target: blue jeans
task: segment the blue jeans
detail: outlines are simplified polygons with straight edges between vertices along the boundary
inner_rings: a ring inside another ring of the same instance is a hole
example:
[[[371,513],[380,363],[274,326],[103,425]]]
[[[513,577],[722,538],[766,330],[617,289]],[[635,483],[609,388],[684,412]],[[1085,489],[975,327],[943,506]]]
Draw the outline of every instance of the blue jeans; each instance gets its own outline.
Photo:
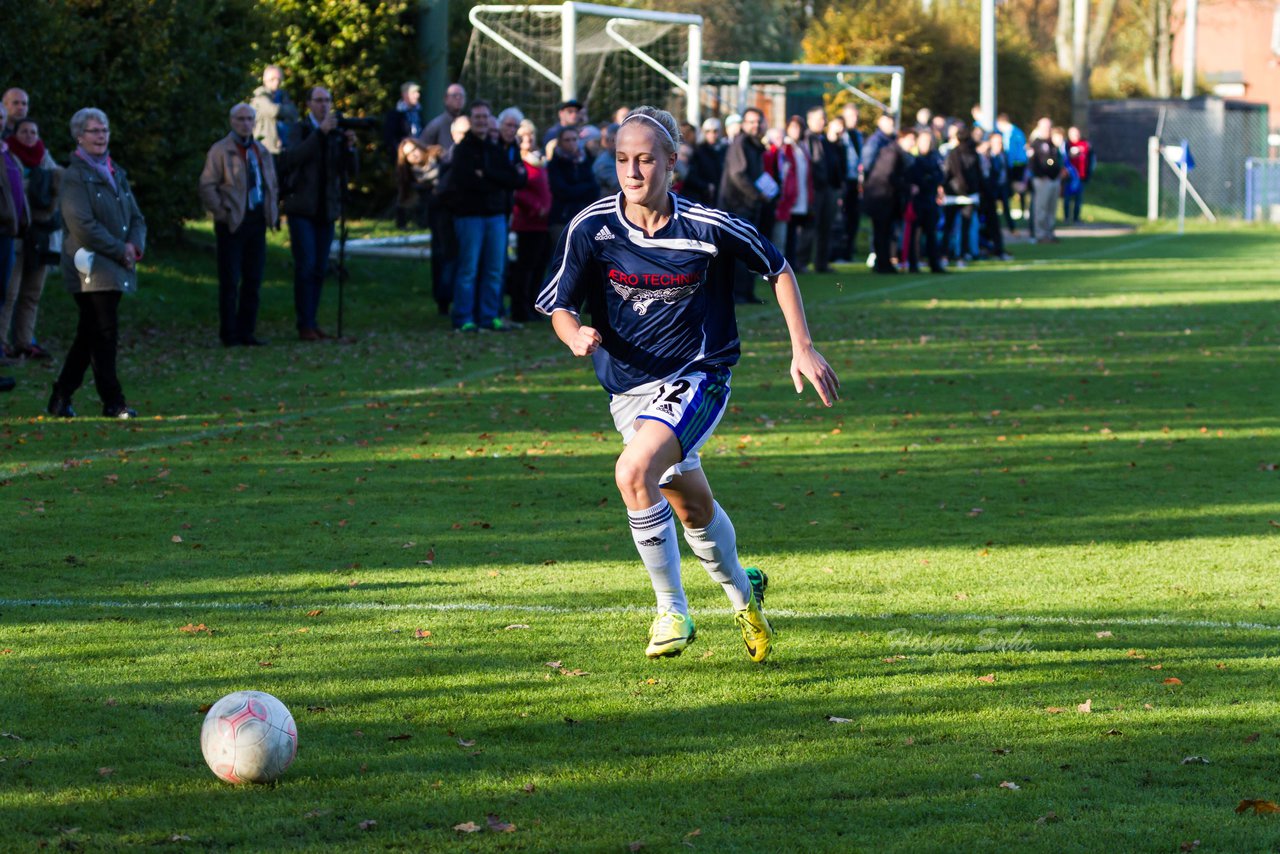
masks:
[[[324,280],[334,233],[334,222],[330,220],[290,215],[288,219],[291,248],[294,261],[294,296],[297,327],[300,332],[317,329],[317,316],[322,284]]]
[[[482,327],[490,327],[502,312],[502,282],[507,244],[506,217],[500,214],[491,216],[460,216],[455,218],[455,231],[458,239],[459,249],[454,285],[452,320],[455,329],[467,323],[475,323]]]

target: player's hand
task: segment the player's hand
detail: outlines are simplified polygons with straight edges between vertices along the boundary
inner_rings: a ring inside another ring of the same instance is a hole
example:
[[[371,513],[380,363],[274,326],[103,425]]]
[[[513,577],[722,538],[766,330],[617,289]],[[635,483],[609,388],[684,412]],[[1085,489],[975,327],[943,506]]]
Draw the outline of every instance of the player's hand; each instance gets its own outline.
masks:
[[[803,382],[806,378],[813,385],[824,405],[830,407],[839,397],[840,382],[835,372],[820,353],[810,346],[802,350],[794,351],[790,371],[797,393],[803,393]]]
[[[569,346],[574,356],[586,356],[596,352],[602,340],[600,333],[595,329],[585,325],[579,327]]]

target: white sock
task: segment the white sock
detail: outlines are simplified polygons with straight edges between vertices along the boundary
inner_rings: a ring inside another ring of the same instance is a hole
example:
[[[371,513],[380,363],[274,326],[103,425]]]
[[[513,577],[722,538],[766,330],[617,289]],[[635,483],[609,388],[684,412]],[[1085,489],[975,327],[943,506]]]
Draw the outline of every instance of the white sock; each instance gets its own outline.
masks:
[[[680,558],[674,514],[667,500],[663,497],[658,504],[641,511],[628,511],[631,530],[637,550],[650,576],[656,597],[659,611],[670,611],[688,615],[688,605],[681,582]]]
[[[684,534],[686,541],[712,578],[721,584],[734,609],[741,610],[747,607],[752,593],[750,583],[739,560],[736,547],[736,532],[730,519],[717,502],[713,502],[714,510],[710,523],[703,529],[685,528]]]

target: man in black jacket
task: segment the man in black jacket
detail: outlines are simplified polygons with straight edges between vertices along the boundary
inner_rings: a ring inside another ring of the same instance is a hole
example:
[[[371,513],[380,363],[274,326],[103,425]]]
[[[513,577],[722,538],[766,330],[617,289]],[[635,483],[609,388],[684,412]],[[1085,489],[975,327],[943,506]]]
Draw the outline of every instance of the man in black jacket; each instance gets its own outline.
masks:
[[[458,245],[457,269],[455,273],[452,316],[453,326],[456,332],[507,331],[513,326],[502,320],[502,283],[507,245],[507,219],[510,193],[524,186],[528,176],[522,162],[512,163],[498,144],[489,137],[493,120],[490,103],[476,99],[468,106],[471,130],[453,149],[445,194],[453,213]]]
[[[722,123],[717,117],[706,118],[702,124],[702,139],[695,148],[690,160],[690,168],[683,185],[682,194],[691,200],[709,207],[715,207],[724,169],[725,158],[727,147],[722,140]]]
[[[942,159],[934,149],[932,131],[926,130],[916,134],[916,155],[907,169],[907,176],[915,218],[913,233],[907,247],[907,260],[910,272],[919,272],[918,238],[923,236],[928,263],[932,273],[945,273],[946,269],[942,266],[938,237],[939,205],[943,180]]]
[[[750,222],[763,232],[764,209],[771,200],[757,184],[764,172],[764,147],[761,137],[764,114],[756,108],[747,108],[743,113],[740,131],[733,139],[726,152],[724,170],[720,185],[720,207]],[[735,302],[758,304],[764,302],[754,294],[755,278],[745,266],[739,262],[735,266],[734,288]]]
[[[801,232],[799,254],[801,270],[806,264],[813,249],[813,269],[819,273],[830,272],[831,251],[830,242],[838,202],[843,192],[845,164],[844,151],[827,138],[826,129],[827,120],[824,107],[818,105],[809,109],[806,115],[806,132],[803,142],[810,164],[813,193],[810,203],[811,221]]]
[[[281,212],[287,215],[294,266],[294,291],[297,328],[301,340],[313,341],[328,337],[318,328],[317,315],[321,289],[325,275],[336,221],[341,215],[343,184],[357,169],[356,140],[353,130],[338,131],[338,115],[332,109],[332,97],[327,89],[316,87],[311,90],[307,104],[309,113],[291,127],[286,148],[276,158],[281,190]]]

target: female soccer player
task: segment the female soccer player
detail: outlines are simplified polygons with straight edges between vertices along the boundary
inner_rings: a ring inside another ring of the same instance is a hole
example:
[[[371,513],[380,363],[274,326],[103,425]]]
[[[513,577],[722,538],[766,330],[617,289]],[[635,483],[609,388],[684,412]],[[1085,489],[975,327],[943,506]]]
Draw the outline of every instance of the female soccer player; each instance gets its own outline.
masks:
[[[674,515],[680,518],[689,547],[726,591],[750,657],[760,663],[771,653],[773,631],[761,608],[768,579],[758,568],[744,569],[738,559],[734,526],[712,494],[698,455],[722,416],[729,396],[730,370],[740,354],[734,311],[732,264],[738,259],[771,282],[791,336],[793,355],[790,372],[798,393],[806,377],[827,407],[837,398],[839,381],[831,367],[813,347],[794,273],[777,249],[746,222],[730,214],[687,201],[670,193],[680,134],[672,114],[652,107],[638,107],[625,118],[616,137],[616,170],[622,191],[590,205],[571,221],[558,244],[550,278],[537,300],[537,310],[550,316],[556,334],[576,356],[592,356],[598,379],[611,396],[610,409],[625,446],[615,466],[616,482],[628,511],[634,542],[649,573],[657,598],[657,615],[650,628],[647,657],[678,656],[696,637],[682,585]],[[585,302],[593,326],[583,325],[578,312]]]

